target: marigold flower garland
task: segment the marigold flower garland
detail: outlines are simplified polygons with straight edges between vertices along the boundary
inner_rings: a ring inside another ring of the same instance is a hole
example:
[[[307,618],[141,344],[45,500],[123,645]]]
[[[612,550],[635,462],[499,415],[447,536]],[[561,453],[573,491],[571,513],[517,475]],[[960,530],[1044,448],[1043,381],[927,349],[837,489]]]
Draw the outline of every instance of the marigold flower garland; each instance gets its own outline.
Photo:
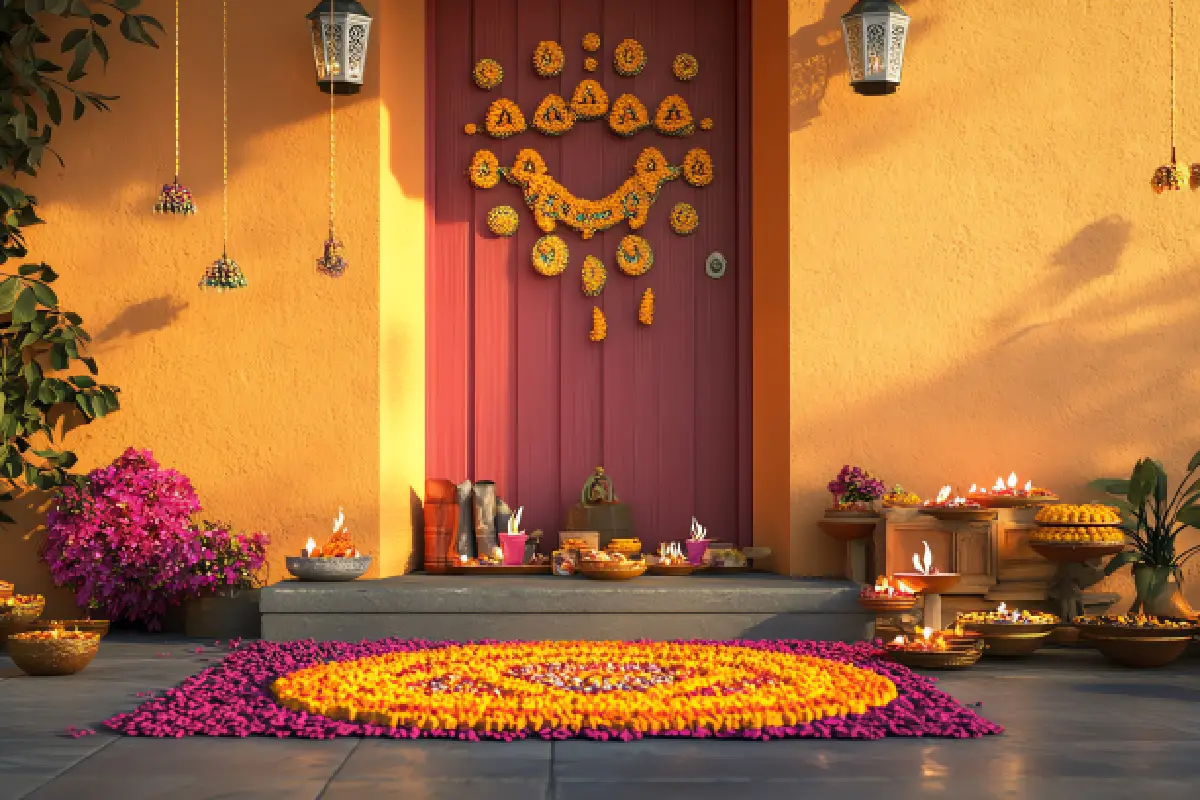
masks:
[[[616,259],[619,269],[628,276],[635,277],[646,274],[651,268],[654,262],[653,253],[648,241],[640,236],[631,234],[622,238],[618,246]]]
[[[602,260],[592,254],[585,258],[581,273],[583,293],[587,296],[591,297],[600,296],[607,282],[607,270]]]
[[[654,123],[656,129],[660,134],[668,136],[691,136],[694,132],[694,127],[692,114],[685,100],[680,95],[672,94],[663,99],[657,108]]]
[[[168,738],[202,735],[232,737],[258,736],[322,739],[342,737],[433,738],[471,741],[578,738],[631,741],[655,734],[629,729],[601,729],[583,721],[554,728],[544,717],[539,728],[528,714],[526,729],[488,732],[462,726],[457,728],[387,727],[365,722],[348,722],[285,708],[261,688],[304,668],[355,663],[368,658],[402,654],[418,657],[419,664],[452,644],[393,639],[357,642],[230,642],[226,656],[164,693],[155,693],[131,712],[119,714],[103,722],[107,729],[129,736]],[[889,737],[937,737],[970,738],[1001,733],[1004,729],[966,708],[936,687],[932,680],[882,658],[875,645],[779,640],[764,642],[671,642],[677,648],[734,648],[808,662],[809,688],[829,692],[836,684],[824,679],[826,663],[850,668],[841,673],[865,700],[860,672],[870,681],[885,679],[896,689],[896,699],[885,705],[868,706],[862,714],[848,716],[826,715],[807,723],[771,725],[764,706],[763,727],[715,732],[703,727],[661,729],[657,735],[673,737],[758,739],[789,738],[843,738],[865,740]],[[540,670],[524,673],[525,679],[542,687],[541,679],[581,679],[580,687],[591,677],[585,673],[566,674],[543,663]],[[627,686],[635,681],[658,680],[665,674],[660,663],[641,673],[623,671],[617,675]],[[690,697],[668,706],[685,723],[699,718]],[[616,687],[616,694],[642,694],[635,688]],[[799,696],[802,703],[812,703],[818,695],[810,692]],[[667,692],[679,684],[663,682],[657,686]],[[515,673],[538,663],[528,658]],[[585,666],[589,659],[578,659],[572,666]],[[580,693],[564,691],[569,701]],[[759,694],[743,694],[743,699],[758,698]],[[527,646],[496,644],[498,648]]]
[[[473,80],[478,87],[485,90],[491,90],[499,86],[503,80],[503,68],[496,60],[489,58],[479,59],[473,70]]]
[[[594,305],[592,315],[592,327],[588,336],[592,342],[600,342],[605,340],[607,335],[607,324],[605,316],[602,310]]]
[[[682,236],[690,235],[697,229],[699,221],[696,209],[690,204],[682,202],[676,204],[672,210],[670,218],[670,226],[673,232]]]
[[[647,288],[644,292],[641,300],[639,304],[638,317],[639,323],[646,326],[652,325],[654,320],[655,306],[655,298],[652,288]]]
[[[487,218],[487,224],[490,231],[497,236],[510,237],[515,234],[519,226],[519,217],[515,209],[506,205],[502,205],[490,209]]]
[[[573,128],[576,120],[576,114],[560,95],[552,93],[546,96],[539,104],[533,115],[533,123],[534,128],[546,135],[557,136],[565,133]]]
[[[683,179],[690,185],[697,187],[709,186],[713,179],[713,162],[707,151],[701,148],[694,148],[686,152],[682,166]]]
[[[626,137],[632,136],[650,126],[651,122],[646,106],[636,96],[627,93],[621,95],[613,102],[609,116],[609,127],[616,134]]]
[[[468,172],[470,181],[476,188],[489,189],[495,186],[498,182],[500,177],[499,164],[497,157],[490,150],[482,149],[474,153]]]
[[[681,81],[689,81],[697,77],[699,70],[699,66],[698,61],[695,56],[685,53],[681,53],[675,57],[672,63],[672,70],[675,77]]]
[[[614,69],[620,75],[627,77],[632,77],[640,74],[646,66],[647,59],[644,47],[636,40],[628,38],[618,44],[614,51]]]
[[[609,98],[602,86],[597,81],[590,79],[584,79],[578,84],[573,93],[570,103],[571,110],[582,120],[591,120],[603,118],[609,108]]]
[[[569,250],[565,241],[560,237],[553,235],[548,235],[539,238],[535,243],[531,255],[531,259],[534,269],[540,274],[547,277],[554,277],[562,273],[567,267],[569,256]]]
[[[560,75],[565,65],[565,54],[561,45],[554,41],[545,40],[538,43],[533,54],[533,66],[539,76],[546,78]]]

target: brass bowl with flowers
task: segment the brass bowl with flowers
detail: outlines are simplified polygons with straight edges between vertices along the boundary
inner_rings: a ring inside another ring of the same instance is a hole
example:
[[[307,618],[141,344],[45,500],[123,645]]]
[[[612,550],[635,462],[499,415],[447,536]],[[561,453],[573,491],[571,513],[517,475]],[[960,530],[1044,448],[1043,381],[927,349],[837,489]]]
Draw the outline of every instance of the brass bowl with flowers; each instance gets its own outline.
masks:
[[[589,551],[581,554],[578,571],[589,578],[600,580],[627,580],[643,575],[649,566],[644,559],[632,560],[619,553],[612,553],[597,551]]]
[[[100,636],[96,633],[52,630],[48,631],[33,631],[16,634],[9,637],[8,652],[15,665],[27,674],[33,676],[61,676],[74,674],[85,668],[98,652]]]
[[[7,640],[12,636],[27,631],[30,627],[40,616],[44,610],[45,604],[45,598],[41,595],[15,595],[0,602],[0,648],[5,647]]]
[[[972,633],[978,633],[984,641],[986,655],[1008,657],[1029,655],[1041,648],[1061,621],[1055,615],[1025,610],[1008,612],[1002,605],[999,610],[988,612],[967,612],[958,615],[956,626]]]
[[[50,631],[54,630],[87,633],[94,633],[101,638],[107,635],[110,629],[110,620],[99,620],[83,619],[81,620],[39,620],[31,623],[29,631]]]
[[[901,486],[897,485],[883,496],[882,501],[884,508],[912,508],[919,507],[922,502],[922,498],[918,495],[912,492],[904,490]]]
[[[880,576],[874,585],[864,585],[860,591],[859,598],[860,605],[866,610],[878,613],[897,613],[907,611],[913,608],[916,602],[916,594],[910,587],[894,578],[890,579],[885,576]]]
[[[1044,526],[1062,525],[1075,526],[1109,526],[1122,524],[1122,517],[1119,509],[1113,506],[1098,504],[1059,504],[1043,506],[1037,513],[1034,521]]]
[[[1200,630],[1200,623],[1192,621],[1140,615],[1078,617],[1073,622],[1084,640],[1088,641],[1109,660],[1119,665],[1142,668],[1164,666],[1179,658]]]
[[[911,668],[934,669],[962,669],[972,666],[978,662],[983,653],[984,643],[980,638],[976,640],[953,638],[946,632],[938,631],[927,637],[915,637],[912,642],[902,635],[886,645],[884,651],[886,657],[895,662]],[[925,633],[930,633],[929,629],[925,629]]]

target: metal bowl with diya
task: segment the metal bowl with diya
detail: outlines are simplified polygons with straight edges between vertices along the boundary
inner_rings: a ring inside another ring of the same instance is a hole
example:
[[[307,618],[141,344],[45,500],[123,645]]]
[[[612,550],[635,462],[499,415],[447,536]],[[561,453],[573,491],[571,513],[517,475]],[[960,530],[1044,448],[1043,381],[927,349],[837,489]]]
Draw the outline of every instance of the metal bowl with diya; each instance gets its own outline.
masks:
[[[1002,602],[994,612],[971,612],[959,614],[955,626],[971,633],[976,633],[982,638],[985,647],[984,654],[991,656],[1011,657],[1031,655],[1045,644],[1060,621],[1055,615],[1008,609]]]

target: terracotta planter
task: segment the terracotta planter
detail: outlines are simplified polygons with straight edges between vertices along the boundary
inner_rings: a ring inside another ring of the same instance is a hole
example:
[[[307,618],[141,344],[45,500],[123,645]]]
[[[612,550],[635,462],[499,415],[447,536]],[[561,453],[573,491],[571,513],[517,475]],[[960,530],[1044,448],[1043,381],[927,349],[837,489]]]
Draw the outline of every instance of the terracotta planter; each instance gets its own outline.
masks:
[[[261,621],[259,605],[260,589],[223,589],[218,593],[202,597],[189,599],[183,604],[184,616],[184,633],[189,637],[222,640],[237,638],[253,639],[261,637]]]
[[[1142,612],[1151,616],[1167,617],[1174,619],[1196,619],[1198,614],[1188,603],[1175,579],[1167,569],[1149,567],[1136,564],[1133,569],[1135,586],[1138,593],[1138,599],[1142,604]]]
[[[451,481],[444,479],[427,479],[426,482],[424,503],[428,504],[435,503],[455,503],[455,486]]]
[[[424,508],[424,568],[426,573],[437,574],[445,573],[452,559],[452,553],[458,522],[458,507],[456,503],[427,503]]]

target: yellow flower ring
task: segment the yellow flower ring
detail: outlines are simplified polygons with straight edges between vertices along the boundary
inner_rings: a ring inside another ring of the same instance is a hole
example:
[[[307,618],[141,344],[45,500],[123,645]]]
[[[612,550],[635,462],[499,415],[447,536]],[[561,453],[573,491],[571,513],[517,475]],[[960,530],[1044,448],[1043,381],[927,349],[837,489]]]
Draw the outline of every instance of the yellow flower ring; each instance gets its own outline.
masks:
[[[582,40],[582,48],[588,52],[595,52],[599,50],[601,46],[601,38],[599,34],[594,32],[586,33]]]
[[[495,59],[485,58],[479,60],[475,65],[473,71],[473,79],[478,87],[485,90],[491,90],[500,85],[503,79],[503,70],[500,64]]]
[[[685,236],[694,233],[699,223],[698,213],[692,205],[682,202],[675,205],[670,216],[670,228],[678,235]]]
[[[532,266],[540,274],[547,277],[553,277],[561,274],[566,269],[569,257],[569,250],[565,241],[560,237],[553,235],[549,235],[539,238],[535,243],[531,255]]]
[[[614,51],[614,69],[620,75],[627,77],[632,77],[640,74],[646,66],[647,59],[644,47],[636,40],[629,38],[618,44]]]
[[[695,56],[685,53],[681,53],[674,58],[672,65],[672,71],[676,78],[681,81],[689,81],[693,79],[698,75],[699,69],[698,61]]]
[[[592,297],[599,296],[605,287],[607,279],[607,270],[602,260],[595,256],[590,255],[585,258],[581,273],[583,293],[587,296]]]
[[[468,172],[470,181],[476,188],[487,189],[494,187],[499,181],[500,176],[498,159],[493,152],[482,148],[474,154]]]
[[[569,107],[564,99],[559,94],[549,94],[540,103],[534,113],[532,125],[541,133],[552,136],[562,135],[574,126],[576,119],[576,112]]]
[[[510,237],[515,234],[519,226],[519,217],[515,209],[510,206],[503,205],[492,208],[487,215],[487,225],[490,231],[497,236]]]
[[[558,76],[562,71],[565,65],[565,54],[562,47],[555,41],[544,40],[538,43],[533,54],[533,62],[534,68],[538,75],[545,78]]]
[[[647,240],[640,236],[631,234],[622,238],[618,246],[616,260],[621,271],[627,275],[634,277],[646,274],[651,268],[654,262],[653,252]]]
[[[626,137],[632,136],[649,126],[651,122],[647,109],[637,97],[631,94],[622,94],[613,102],[609,116],[609,126],[613,132]]]
[[[701,148],[694,148],[686,152],[682,166],[683,179],[690,185],[697,187],[709,186],[713,179],[713,162],[707,151]]]
[[[570,108],[580,120],[590,120],[602,118],[609,110],[609,98],[602,86],[596,81],[592,79],[584,79],[576,87],[571,97]]]
[[[346,661],[316,664],[277,678],[270,689],[283,708],[333,719],[394,728],[486,734],[524,734],[557,729],[578,734],[591,730],[638,735],[720,735],[804,725],[822,719],[863,713],[890,703],[899,696],[895,682],[883,675],[847,663],[750,647],[710,643],[516,642],[512,643],[454,645],[432,650],[389,653]]]

